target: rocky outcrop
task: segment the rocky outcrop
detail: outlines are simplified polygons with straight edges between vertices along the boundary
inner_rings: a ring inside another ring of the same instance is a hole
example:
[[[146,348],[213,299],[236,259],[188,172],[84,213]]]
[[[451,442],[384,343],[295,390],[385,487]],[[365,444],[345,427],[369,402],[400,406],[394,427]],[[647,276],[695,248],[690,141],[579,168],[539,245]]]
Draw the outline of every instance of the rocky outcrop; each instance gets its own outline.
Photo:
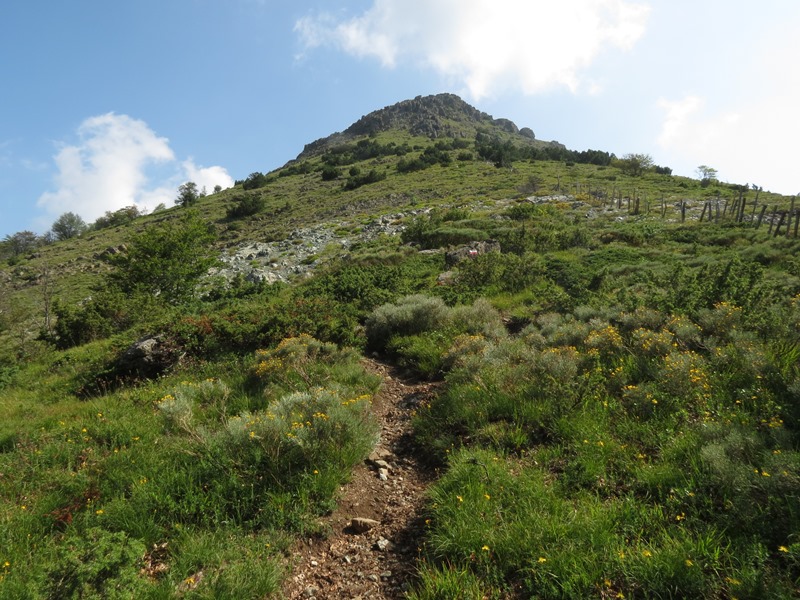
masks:
[[[247,282],[272,284],[278,282],[287,282],[292,279],[309,274],[318,264],[318,254],[334,245],[347,252],[353,243],[370,241],[382,235],[398,235],[404,228],[401,220],[427,211],[421,209],[398,213],[384,215],[356,228],[344,222],[333,222],[313,227],[294,230],[286,239],[275,242],[246,242],[221,257],[222,266],[208,271],[211,277],[221,277],[230,282],[242,277]],[[353,230],[352,234],[343,233],[349,228]]]
[[[472,242],[449,251],[445,255],[445,263],[448,268],[452,267],[465,260],[472,258],[476,256],[493,252],[500,252],[501,248],[500,243],[494,240],[487,240]]]
[[[514,122],[508,119],[501,118],[493,120],[493,124],[506,132],[514,134],[518,134],[519,130]]]

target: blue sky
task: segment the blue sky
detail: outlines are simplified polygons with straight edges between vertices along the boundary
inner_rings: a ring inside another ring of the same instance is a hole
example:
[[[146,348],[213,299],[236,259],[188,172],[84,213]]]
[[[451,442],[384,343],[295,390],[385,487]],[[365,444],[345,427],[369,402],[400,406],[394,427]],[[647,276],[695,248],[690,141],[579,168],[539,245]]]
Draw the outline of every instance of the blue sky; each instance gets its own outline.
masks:
[[[483,111],[533,129],[539,139],[556,139],[571,148],[647,153],[679,174],[693,176],[700,163],[717,168],[722,181],[753,183],[786,195],[800,191],[795,145],[800,136],[800,41],[800,3],[795,0],[558,0],[171,0],[103,1],[99,0],[7,0],[0,5],[0,57],[0,238],[27,229],[43,234],[62,212],[76,212],[89,223],[106,212],[134,204],[147,210],[162,202],[171,205],[180,184],[190,179],[207,188],[225,187],[255,171],[270,171],[296,156],[305,144],[343,129],[370,111],[419,95],[452,91]]]

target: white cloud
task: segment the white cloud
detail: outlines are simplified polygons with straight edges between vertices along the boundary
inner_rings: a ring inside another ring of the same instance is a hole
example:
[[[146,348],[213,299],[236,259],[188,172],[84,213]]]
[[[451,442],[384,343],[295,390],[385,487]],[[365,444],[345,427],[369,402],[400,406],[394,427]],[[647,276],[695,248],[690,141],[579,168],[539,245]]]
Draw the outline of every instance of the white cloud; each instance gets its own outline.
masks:
[[[55,178],[56,191],[43,193],[36,204],[48,214],[42,220],[68,212],[76,213],[89,223],[107,212],[134,205],[148,211],[160,203],[171,204],[176,195],[178,185],[196,176],[198,185],[230,187],[234,182],[222,167],[199,168],[191,160],[178,164],[166,138],[157,136],[145,122],[128,116],[110,113],[86,119],[77,130],[79,141],[76,145],[64,145],[54,158],[58,172]],[[158,165],[164,165],[169,173],[155,183],[148,180],[148,169]]]
[[[670,155],[664,160],[682,174],[693,175],[697,165],[704,164],[717,168],[722,180],[738,183],[753,183],[775,192],[786,194],[796,193],[800,188],[796,165],[796,145],[800,135],[800,122],[797,118],[797,108],[800,103],[800,73],[794,67],[800,59],[800,48],[792,36],[800,24],[800,15],[796,10],[794,15],[787,14],[766,27],[756,30],[748,46],[750,50],[743,59],[735,63],[735,73],[725,73],[729,80],[735,76],[735,93],[720,94],[714,85],[706,85],[702,91],[660,100],[658,104],[664,113],[658,143]]]
[[[798,98],[775,96],[714,111],[710,109],[706,100],[691,95],[675,101],[662,100],[658,103],[665,113],[658,142],[669,155],[666,160],[673,165],[677,164],[676,173],[692,176],[697,165],[706,164],[718,169],[721,180],[739,183],[754,183],[772,191],[786,194],[795,193],[800,187],[800,178],[796,176],[795,153],[796,141],[800,135],[800,126],[794,117]]]
[[[235,182],[223,167],[217,166],[202,168],[195,165],[192,159],[188,159],[182,164],[186,177],[186,181],[192,181],[196,183],[199,191],[204,189],[210,194],[217,184],[225,189],[233,186]]]
[[[448,79],[461,81],[475,99],[486,96],[499,88],[515,88],[530,94],[564,86],[574,92],[581,89],[583,71],[607,48],[630,49],[644,32],[650,8],[644,4],[627,0],[560,0],[556,2],[536,0],[374,0],[372,6],[360,16],[341,21],[326,13],[300,19],[294,27],[306,48],[333,46],[357,57],[375,57],[386,67],[393,67],[402,61],[433,68]]]

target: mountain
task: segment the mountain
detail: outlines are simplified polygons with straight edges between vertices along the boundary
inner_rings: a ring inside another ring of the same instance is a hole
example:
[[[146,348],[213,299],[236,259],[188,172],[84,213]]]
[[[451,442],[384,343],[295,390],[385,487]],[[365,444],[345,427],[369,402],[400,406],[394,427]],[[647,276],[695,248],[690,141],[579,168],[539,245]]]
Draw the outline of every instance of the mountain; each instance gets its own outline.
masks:
[[[360,137],[372,136],[392,130],[402,130],[412,136],[425,137],[433,140],[447,138],[473,139],[479,133],[540,147],[555,144],[561,146],[556,142],[538,142],[532,129],[528,127],[518,128],[516,124],[505,118],[495,119],[490,115],[475,108],[454,94],[445,93],[406,100],[370,113],[351,125],[345,130],[307,144],[297,159],[301,160],[315,156],[333,147],[350,142]]]

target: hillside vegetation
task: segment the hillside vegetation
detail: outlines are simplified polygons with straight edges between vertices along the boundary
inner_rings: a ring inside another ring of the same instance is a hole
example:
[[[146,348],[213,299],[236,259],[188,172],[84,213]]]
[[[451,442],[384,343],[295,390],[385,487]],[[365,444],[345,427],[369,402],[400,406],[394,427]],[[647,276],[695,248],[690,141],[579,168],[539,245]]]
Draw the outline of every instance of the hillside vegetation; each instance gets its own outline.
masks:
[[[794,201],[752,186],[676,177],[645,156],[571,150],[475,110],[452,95],[414,99],[366,116],[343,132],[309,144],[301,155],[273,173],[252,173],[233,188],[117,224],[110,218],[76,237],[16,253],[5,240],[0,288],[0,598],[259,598],[278,595],[295,538],[326,534],[318,519],[335,506],[337,490],[375,445],[378,430],[369,405],[381,382],[358,359],[371,352],[424,379],[442,381],[436,397],[416,408],[413,443],[440,475],[429,492],[415,580],[408,582],[408,598],[792,598],[800,594],[800,245]]]

